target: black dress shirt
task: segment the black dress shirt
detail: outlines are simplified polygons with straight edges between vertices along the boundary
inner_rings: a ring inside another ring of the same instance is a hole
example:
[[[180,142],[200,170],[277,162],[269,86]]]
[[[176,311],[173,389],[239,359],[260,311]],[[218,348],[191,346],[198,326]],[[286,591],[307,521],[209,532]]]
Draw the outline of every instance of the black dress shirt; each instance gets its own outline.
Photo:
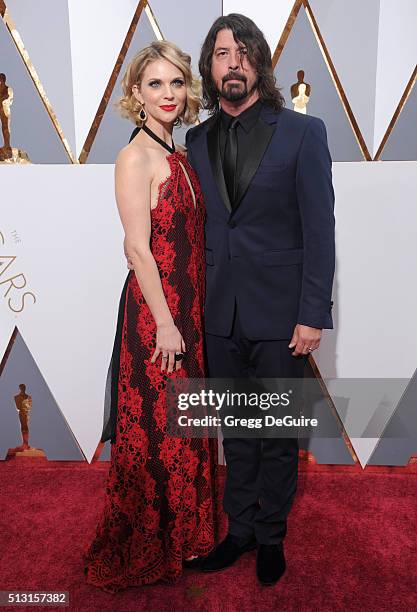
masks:
[[[250,154],[248,139],[248,135],[254,127],[258,119],[263,103],[259,98],[257,101],[238,115],[239,123],[236,128],[237,142],[237,166],[236,175],[240,177],[244,164],[245,160]],[[220,119],[219,142],[221,159],[223,164],[226,139],[226,134],[229,126],[234,117],[221,109],[220,112]]]

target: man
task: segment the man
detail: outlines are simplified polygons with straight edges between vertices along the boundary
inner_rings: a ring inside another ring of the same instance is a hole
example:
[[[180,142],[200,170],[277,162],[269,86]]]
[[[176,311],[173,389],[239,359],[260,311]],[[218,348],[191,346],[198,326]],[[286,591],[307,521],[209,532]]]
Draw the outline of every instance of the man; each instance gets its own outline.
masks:
[[[205,308],[206,346],[210,378],[301,378],[307,355],[319,346],[323,328],[332,328],[331,295],[334,270],[334,196],[326,130],[322,120],[283,108],[283,99],[275,84],[269,48],[262,33],[250,19],[238,14],[219,17],[210,29],[202,48],[199,66],[203,81],[203,93],[207,108],[213,113],[209,119],[188,131],[186,141],[189,160],[199,175],[207,210],[206,233],[206,301]],[[223,443],[227,467],[224,506],[229,518],[229,532],[226,538],[202,563],[202,571],[216,571],[232,565],[243,553],[257,547],[257,574],[261,584],[274,585],[286,569],[283,542],[287,528],[287,517],[295,495],[297,479],[298,444],[296,439],[225,439]]]

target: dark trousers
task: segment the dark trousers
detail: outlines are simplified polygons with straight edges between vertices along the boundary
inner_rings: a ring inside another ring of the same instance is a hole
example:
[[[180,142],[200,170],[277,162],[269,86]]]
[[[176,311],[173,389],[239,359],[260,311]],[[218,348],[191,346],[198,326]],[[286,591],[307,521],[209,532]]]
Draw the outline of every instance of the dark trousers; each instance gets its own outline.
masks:
[[[296,492],[298,471],[298,440],[294,438],[243,439],[223,438],[223,445],[227,468],[227,472],[223,506],[229,518],[229,532],[240,539],[243,544],[254,535],[260,544],[280,544],[287,532],[287,518]],[[306,356],[292,357],[292,350],[288,348],[289,340],[275,340],[253,341],[246,338],[236,309],[231,337],[223,337],[206,334],[206,346],[209,377],[214,378],[302,378]]]

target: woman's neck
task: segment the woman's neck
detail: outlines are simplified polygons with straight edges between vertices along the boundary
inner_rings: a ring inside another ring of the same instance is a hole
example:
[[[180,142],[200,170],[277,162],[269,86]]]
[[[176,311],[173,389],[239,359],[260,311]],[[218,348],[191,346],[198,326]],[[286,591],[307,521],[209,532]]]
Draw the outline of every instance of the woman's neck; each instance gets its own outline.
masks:
[[[171,146],[172,142],[173,123],[161,123],[157,121],[150,116],[146,122],[146,126],[160,138],[168,145]]]

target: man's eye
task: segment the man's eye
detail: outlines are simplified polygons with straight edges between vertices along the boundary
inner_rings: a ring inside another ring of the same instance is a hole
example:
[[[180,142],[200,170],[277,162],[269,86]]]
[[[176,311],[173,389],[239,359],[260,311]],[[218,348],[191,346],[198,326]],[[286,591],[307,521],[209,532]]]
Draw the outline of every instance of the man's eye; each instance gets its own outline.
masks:
[[[247,49],[245,48],[243,48],[239,50],[242,55],[247,55]]]
[[[226,55],[226,51],[221,51],[217,53],[217,56],[222,56]]]

